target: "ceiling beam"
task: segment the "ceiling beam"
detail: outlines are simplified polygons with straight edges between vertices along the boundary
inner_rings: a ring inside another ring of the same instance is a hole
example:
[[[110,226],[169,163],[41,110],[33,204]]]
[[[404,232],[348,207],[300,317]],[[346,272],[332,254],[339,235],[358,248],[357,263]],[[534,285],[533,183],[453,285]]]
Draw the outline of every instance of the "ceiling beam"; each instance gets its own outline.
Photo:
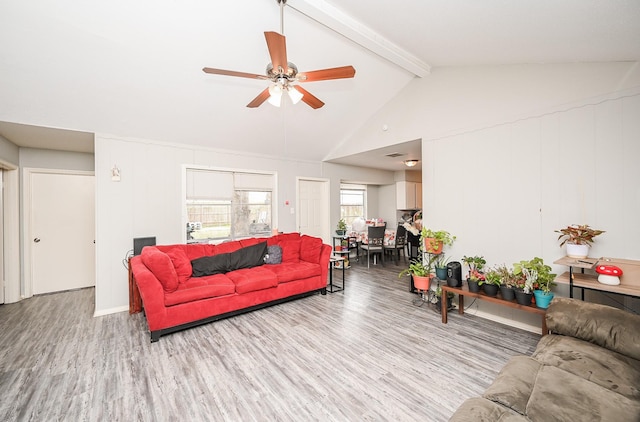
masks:
[[[372,52],[410,72],[419,77],[424,77],[430,75],[430,66],[408,52],[399,47],[372,30],[323,0],[293,0],[286,3],[287,6],[329,28]]]

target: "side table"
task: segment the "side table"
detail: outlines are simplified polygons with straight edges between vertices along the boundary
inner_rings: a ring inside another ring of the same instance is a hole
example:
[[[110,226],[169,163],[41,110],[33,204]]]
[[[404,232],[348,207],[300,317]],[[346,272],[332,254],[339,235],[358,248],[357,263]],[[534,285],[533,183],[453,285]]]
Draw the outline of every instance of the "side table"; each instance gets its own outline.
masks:
[[[342,291],[344,290],[345,282],[345,267],[344,263],[345,259],[341,257],[335,256],[331,256],[329,262],[329,283],[327,287],[327,291],[331,293]],[[333,278],[333,272],[335,268],[342,268],[342,285],[338,286],[334,285]],[[341,267],[336,266],[337,263],[342,263]]]

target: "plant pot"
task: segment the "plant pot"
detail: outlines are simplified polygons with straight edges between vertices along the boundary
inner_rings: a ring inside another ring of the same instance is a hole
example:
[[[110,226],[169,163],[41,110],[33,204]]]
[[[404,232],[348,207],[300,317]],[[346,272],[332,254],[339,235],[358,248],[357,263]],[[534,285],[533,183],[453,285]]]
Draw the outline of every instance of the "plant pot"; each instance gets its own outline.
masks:
[[[447,269],[446,267],[440,268],[436,267],[436,277],[441,280],[446,280],[447,278]]]
[[[549,305],[554,296],[554,293],[552,292],[545,293],[544,291],[540,290],[534,290],[535,300],[536,306],[539,308],[546,309]]]
[[[427,253],[436,255],[442,253],[443,247],[443,243],[442,241],[438,241],[433,238],[425,238],[424,241],[424,246]],[[437,247],[433,246],[437,245]]]
[[[413,275],[413,280],[415,289],[420,290],[428,291],[430,289],[431,277],[429,276],[421,276]]]
[[[492,284],[484,283],[483,285],[484,291],[487,296],[493,297],[497,296],[498,290],[499,290],[499,286]]]
[[[438,311],[441,311],[442,301],[442,297],[438,295],[435,306]],[[446,305],[446,309],[448,310],[452,308],[452,299],[448,297],[447,296]]]
[[[346,234],[346,230],[336,230],[336,234],[339,236],[344,236]]]
[[[513,287],[501,286],[500,287],[500,292],[503,299],[506,300],[511,301],[515,299],[515,290]]]
[[[585,258],[589,255],[590,246],[586,244],[576,244],[566,243],[566,253],[568,257],[575,258]]]
[[[474,293],[478,293],[480,290],[480,286],[479,286],[477,281],[473,281],[468,279],[467,282],[469,287],[469,291]]]
[[[516,300],[518,304],[526,306],[530,306],[532,302],[533,294],[534,293],[526,293],[521,289],[517,289],[516,288],[515,293]]]

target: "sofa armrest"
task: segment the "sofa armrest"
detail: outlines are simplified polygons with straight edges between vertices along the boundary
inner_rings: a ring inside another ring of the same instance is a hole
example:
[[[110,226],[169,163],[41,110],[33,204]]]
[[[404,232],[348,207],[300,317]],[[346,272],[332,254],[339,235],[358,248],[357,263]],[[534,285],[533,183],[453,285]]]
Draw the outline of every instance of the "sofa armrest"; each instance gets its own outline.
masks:
[[[557,297],[552,300],[546,314],[546,322],[550,332],[573,337],[590,342],[632,358],[640,360],[640,316],[619,309],[604,305],[585,302],[575,299]]]
[[[131,260],[132,273],[141,296],[146,318],[151,331],[158,329],[158,322],[162,320],[166,315],[166,308],[164,302],[164,290],[161,283],[151,271],[146,267],[142,261],[141,256],[134,256]]]

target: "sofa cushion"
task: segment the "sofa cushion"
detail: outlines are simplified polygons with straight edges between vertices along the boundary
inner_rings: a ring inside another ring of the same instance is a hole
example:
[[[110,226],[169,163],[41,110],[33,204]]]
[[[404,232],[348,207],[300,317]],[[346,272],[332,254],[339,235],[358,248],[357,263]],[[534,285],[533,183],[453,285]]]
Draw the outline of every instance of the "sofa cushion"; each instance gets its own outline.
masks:
[[[235,294],[235,284],[227,277],[223,274],[217,274],[204,277],[194,278],[190,278],[184,283],[180,285],[176,291],[169,293],[165,293],[164,301],[165,306],[171,306],[179,304],[191,302],[203,299]]]
[[[191,277],[192,271],[192,267],[191,262],[183,249],[177,247],[167,250],[166,253],[172,262],[178,278],[178,282],[181,284]]]
[[[630,398],[640,401],[640,361],[631,358],[588,342],[571,337],[550,334],[541,339],[532,357],[543,364],[557,367],[585,379]]]
[[[265,256],[265,264],[280,264],[282,261],[282,248],[278,245],[270,245],[267,249],[267,253]]]
[[[284,283],[321,275],[321,268],[320,264],[314,264],[300,260],[298,263],[288,262],[290,263],[284,263],[277,265],[269,266],[269,269],[275,273],[279,283]]]
[[[303,235],[300,240],[300,260],[312,263],[318,263],[319,261],[323,243],[321,238],[313,237],[307,235]]]
[[[241,269],[227,273],[226,276],[234,282],[236,292],[239,294],[276,287],[278,283],[278,281],[275,273],[266,267],[262,266],[263,267],[257,267]]]
[[[178,278],[173,264],[169,256],[152,246],[144,247],[141,255],[141,259],[144,264],[154,275],[161,283],[165,292],[174,292],[178,287]]]
[[[266,240],[248,247],[244,247],[236,251],[229,254],[229,270],[231,271],[239,269],[256,267],[264,264],[264,257],[267,252],[267,244]]]
[[[557,422],[564,421],[598,422],[605,421],[640,421],[640,402],[628,398],[556,367],[543,365],[538,374],[525,414],[533,421]]]
[[[210,255],[234,252],[238,250],[242,247],[240,242],[238,241],[230,241],[228,242],[224,242],[214,246],[214,251]]]
[[[640,360],[640,316],[613,307],[566,298],[556,297],[551,303],[546,314],[547,326],[551,332],[581,339],[598,345],[636,359]]]
[[[282,260],[283,263],[289,262],[293,262],[297,263],[300,259],[300,240],[286,240],[284,241],[280,241],[279,244],[282,248],[283,255]]]
[[[538,372],[542,366],[540,363],[530,357],[524,356],[517,356],[510,359],[500,372],[492,384],[483,395],[484,398],[491,400],[522,414],[525,414],[528,401],[533,390]]]
[[[466,400],[456,411],[449,420],[449,422],[518,422],[529,421],[531,420],[489,400],[478,397],[474,397]]]
[[[300,234],[296,232],[291,232],[293,233],[284,233],[273,236],[267,239],[268,245],[270,245],[279,244],[280,242],[287,241],[299,240],[300,238]]]
[[[222,274],[228,272],[230,266],[229,261],[230,253],[223,253],[211,256],[207,256],[195,259],[191,261],[192,269],[192,277],[201,277],[209,275]]]

